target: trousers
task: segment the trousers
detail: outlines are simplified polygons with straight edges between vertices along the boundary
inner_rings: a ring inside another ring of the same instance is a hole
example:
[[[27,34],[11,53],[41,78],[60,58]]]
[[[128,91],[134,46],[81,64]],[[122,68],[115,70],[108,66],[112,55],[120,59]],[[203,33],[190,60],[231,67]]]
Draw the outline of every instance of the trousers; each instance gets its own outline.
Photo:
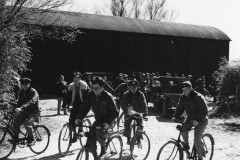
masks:
[[[34,113],[30,113],[22,112],[16,116],[14,120],[15,127],[13,129],[17,136],[18,136],[20,132],[20,128],[21,124],[23,124],[27,132],[30,137],[33,137],[33,130],[32,125],[35,120],[40,116],[40,112]]]
[[[204,144],[202,140],[202,136],[205,130],[208,123],[208,120],[205,121],[201,122],[199,122],[199,124],[195,127],[194,132],[194,144],[197,150],[198,154],[198,158],[201,158],[206,156],[206,152],[204,148]],[[189,145],[189,140],[188,142],[189,136],[189,131],[184,131],[186,132],[182,132],[182,137],[185,143],[185,144]],[[186,130],[192,127],[192,124],[188,123],[183,125],[183,130]]]
[[[96,127],[102,125],[100,124],[99,123],[95,121],[90,129],[90,138],[88,140],[87,145],[91,146],[91,147],[96,154],[97,152],[97,141],[99,142],[101,146],[105,146],[106,144],[107,138],[108,140],[108,136],[107,134],[104,130],[96,128]]]
[[[126,114],[124,114],[124,120],[125,118],[124,127],[124,131],[123,135],[126,137],[129,137],[130,139],[131,135],[131,126],[130,128],[132,121],[135,119]],[[139,124],[140,122],[140,126],[141,128],[139,129],[143,129],[143,120],[141,119],[140,121],[138,118],[137,123]],[[143,116],[141,114],[138,115]],[[137,114],[139,113],[134,113]]]

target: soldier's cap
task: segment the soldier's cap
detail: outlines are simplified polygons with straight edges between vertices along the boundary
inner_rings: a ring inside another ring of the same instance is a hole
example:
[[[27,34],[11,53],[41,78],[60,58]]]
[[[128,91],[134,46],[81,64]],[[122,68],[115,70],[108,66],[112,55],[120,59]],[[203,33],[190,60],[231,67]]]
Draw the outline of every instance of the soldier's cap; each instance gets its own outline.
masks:
[[[182,88],[187,87],[192,87],[192,85],[190,81],[186,81],[181,83]]]
[[[91,84],[97,84],[101,85],[101,86],[105,84],[105,82],[103,78],[98,76],[94,76],[91,82],[93,83]]]
[[[120,78],[122,75],[123,77],[123,73],[119,73]]]
[[[75,71],[73,74],[74,77],[78,75],[79,75],[80,78],[82,74],[79,72]]]
[[[21,84],[27,84],[31,82],[31,79],[24,77],[19,80]]]
[[[138,86],[139,84],[139,82],[135,79],[132,79],[128,80],[128,84],[127,82],[128,86],[133,86],[134,85]]]

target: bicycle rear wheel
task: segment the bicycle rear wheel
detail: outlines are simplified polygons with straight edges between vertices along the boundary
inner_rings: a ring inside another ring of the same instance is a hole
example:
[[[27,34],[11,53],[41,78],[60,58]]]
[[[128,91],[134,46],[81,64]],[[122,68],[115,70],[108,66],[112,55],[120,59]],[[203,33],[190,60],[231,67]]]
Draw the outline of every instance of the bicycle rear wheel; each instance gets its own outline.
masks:
[[[169,141],[165,143],[160,149],[158,153],[157,158],[156,160],[183,160],[183,152],[181,147],[177,145],[178,144],[174,141]]]
[[[87,138],[88,137],[80,137],[80,144],[82,147],[86,144]],[[91,125],[91,121],[88,119],[84,119],[83,121],[83,125],[85,126],[89,126],[90,127]],[[89,129],[91,128],[86,127],[83,127],[83,132],[86,133],[84,132],[89,132]]]
[[[16,145],[14,137],[11,131],[4,127],[0,127],[0,160],[7,158],[9,156],[10,156],[14,149]]]
[[[111,137],[107,142],[106,147],[107,145],[107,153],[109,153],[108,157],[106,159],[116,160],[120,160],[122,156],[123,146],[122,138],[121,137],[116,135],[116,136]]]
[[[34,127],[34,131],[33,135],[36,139],[35,144],[34,144],[30,146],[29,147],[32,152],[36,154],[40,154],[44,152],[47,148],[49,144],[50,138],[50,133],[47,127],[43,125],[38,125]]]
[[[80,150],[77,156],[76,160],[94,160],[94,156],[90,151],[89,153],[89,149],[84,147],[85,148],[80,149]]]
[[[140,133],[136,132],[136,134],[133,138],[131,142],[130,151],[131,151],[131,155],[134,160],[143,160],[147,159],[148,156],[150,151],[150,141],[146,133]]]
[[[202,138],[204,144],[204,148],[206,152],[206,158],[204,159],[208,160],[212,160],[214,149],[214,140],[212,136],[212,135],[206,133],[206,134],[203,135]]]
[[[59,154],[62,156],[66,156],[68,152],[71,145],[71,141],[72,137],[71,131],[68,123],[64,124],[60,132],[58,142],[58,146]]]

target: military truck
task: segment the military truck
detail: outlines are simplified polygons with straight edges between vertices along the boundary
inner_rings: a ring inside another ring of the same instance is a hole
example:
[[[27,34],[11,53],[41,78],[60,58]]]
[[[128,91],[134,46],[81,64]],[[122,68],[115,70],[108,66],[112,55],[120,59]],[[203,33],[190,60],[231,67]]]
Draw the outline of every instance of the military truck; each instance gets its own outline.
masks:
[[[171,117],[176,109],[177,104],[182,93],[181,83],[188,80],[188,78],[182,77],[171,77],[161,76],[157,78],[154,78],[152,84],[151,88],[153,88],[152,91],[150,101],[151,102],[153,103],[154,110],[159,110],[161,114],[162,117]]]

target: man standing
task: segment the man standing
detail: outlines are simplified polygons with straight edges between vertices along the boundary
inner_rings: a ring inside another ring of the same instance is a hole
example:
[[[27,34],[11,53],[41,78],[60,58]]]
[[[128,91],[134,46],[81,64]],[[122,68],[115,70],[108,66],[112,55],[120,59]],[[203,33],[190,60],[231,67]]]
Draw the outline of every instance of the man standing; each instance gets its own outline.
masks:
[[[84,103],[82,110],[78,116],[76,122],[78,125],[87,114],[90,111],[91,107],[93,111],[95,116],[95,121],[90,129],[90,138],[87,143],[93,148],[96,153],[97,150],[96,142],[98,141],[101,145],[101,152],[99,156],[100,157],[104,157],[106,153],[106,144],[107,136],[104,130],[107,130],[118,116],[119,112],[117,108],[114,100],[112,95],[106,91],[105,92],[104,87],[105,83],[102,77],[94,77],[92,81],[92,86],[91,90],[88,94],[85,102]],[[97,157],[94,158],[97,159]]]
[[[203,76],[197,80],[196,83],[196,88],[195,86],[196,91],[200,93],[205,96],[206,95],[205,82],[205,76]]]
[[[65,76],[61,75],[59,76],[59,80],[56,85],[56,91],[58,103],[57,109],[57,113],[58,115],[60,114],[61,106],[62,103],[66,93],[67,93],[67,83],[68,82],[64,81],[64,77]],[[65,107],[64,109],[64,114],[67,114]]]
[[[17,136],[19,133],[19,129],[21,124],[23,123],[26,130],[28,134],[27,140],[29,145],[30,145],[34,142],[35,138],[33,135],[33,130],[32,125],[35,120],[40,116],[39,100],[39,96],[36,90],[30,86],[30,84],[31,80],[28,78],[21,78],[20,80],[21,86],[21,90],[19,96],[19,98],[15,111],[17,114],[17,115],[14,120],[14,123],[16,126],[15,130],[14,130]]]
[[[75,125],[75,121],[77,117],[79,112],[81,112],[82,107],[83,103],[88,91],[88,86],[86,82],[81,80],[81,73],[79,72],[74,72],[73,77],[73,83],[69,84],[68,89],[71,93],[71,104],[70,104],[72,107],[69,120],[70,125],[73,127],[74,137],[73,135],[72,143],[75,143],[77,140],[76,129]]]
[[[128,91],[124,93],[122,98],[121,105],[122,108],[124,113],[125,113],[125,118],[124,127],[125,129],[123,134],[126,138],[127,136],[127,144],[130,144],[131,137],[131,131],[130,126],[133,119],[130,115],[135,115],[137,114],[139,116],[144,117],[148,115],[148,112],[146,100],[144,94],[140,91],[138,90],[139,82],[135,79],[128,81]],[[140,130],[143,130],[143,121],[141,120],[137,123],[140,123],[141,127]],[[130,114],[129,111],[129,110],[131,110]]]
[[[198,160],[203,160],[204,156],[205,158],[206,152],[205,154],[204,144],[201,139],[206,127],[208,123],[208,119],[207,115],[208,113],[207,104],[205,99],[202,95],[197,92],[192,88],[192,84],[188,81],[182,83],[182,87],[183,93],[180,97],[179,103],[178,103],[176,112],[175,113],[172,119],[172,121],[174,121],[182,115],[185,110],[187,114],[187,117],[183,126],[183,130],[187,130],[193,126],[195,126],[194,133],[194,143],[197,150],[198,156]],[[182,132],[182,136],[185,143],[184,148],[188,150],[189,149],[189,145],[188,138],[189,131],[184,131],[186,132]]]

